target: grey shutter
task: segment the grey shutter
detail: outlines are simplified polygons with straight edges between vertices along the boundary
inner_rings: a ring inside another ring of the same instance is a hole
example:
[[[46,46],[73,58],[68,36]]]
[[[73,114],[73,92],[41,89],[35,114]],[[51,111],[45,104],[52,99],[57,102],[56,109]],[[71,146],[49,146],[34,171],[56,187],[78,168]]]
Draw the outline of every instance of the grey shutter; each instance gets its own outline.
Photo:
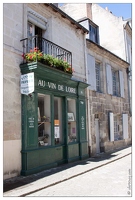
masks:
[[[124,114],[122,115],[123,117],[122,116],[123,121],[123,139],[127,139],[128,137],[128,114]]]
[[[110,141],[114,141],[114,117],[112,112],[110,112],[109,114],[109,118],[110,122],[109,120],[110,124]]]
[[[120,85],[120,91],[121,97],[124,97],[124,83],[123,72],[121,71],[119,71],[119,75]]]
[[[113,94],[112,89],[112,75],[111,66],[108,64],[106,64],[106,69],[107,83],[107,90],[108,94]]]
[[[96,92],[96,80],[95,65],[95,58],[89,54],[87,55],[87,59],[88,73],[88,84],[90,84],[89,89],[91,90],[95,90]]]

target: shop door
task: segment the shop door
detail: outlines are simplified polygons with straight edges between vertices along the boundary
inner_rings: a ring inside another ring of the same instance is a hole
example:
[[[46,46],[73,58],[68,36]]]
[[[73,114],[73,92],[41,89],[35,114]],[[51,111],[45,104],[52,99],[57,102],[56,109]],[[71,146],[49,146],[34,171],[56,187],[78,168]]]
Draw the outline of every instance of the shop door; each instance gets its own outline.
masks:
[[[95,119],[95,127],[96,141],[96,152],[97,154],[100,153],[100,139],[99,126],[99,119]]]

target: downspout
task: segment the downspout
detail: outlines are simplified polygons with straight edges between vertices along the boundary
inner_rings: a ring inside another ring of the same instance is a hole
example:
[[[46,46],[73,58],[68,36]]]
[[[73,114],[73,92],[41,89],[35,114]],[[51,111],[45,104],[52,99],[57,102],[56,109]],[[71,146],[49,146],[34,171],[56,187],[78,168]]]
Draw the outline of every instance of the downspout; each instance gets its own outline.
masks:
[[[91,132],[91,121],[90,106],[89,92],[89,88],[86,89],[86,94],[87,104],[86,102],[87,108],[87,128],[88,144],[88,149],[89,157],[91,156],[92,148],[91,149],[92,145]],[[84,34],[84,58],[85,58],[84,62],[86,67],[85,66],[85,71],[86,81],[88,84],[88,76],[87,61],[87,52],[86,48],[87,49],[86,41],[86,37]]]
[[[128,94],[129,106],[129,110],[130,116],[132,116],[131,105],[130,93],[131,93],[130,89],[130,85],[129,80],[130,82],[129,78],[130,78],[129,72],[130,74],[130,65],[127,69],[127,83],[128,81],[127,85],[128,89]],[[129,57],[127,45],[126,35],[126,31],[124,27],[124,35],[125,49],[126,61],[129,62],[128,59]],[[131,66],[131,62],[130,60],[130,64]]]

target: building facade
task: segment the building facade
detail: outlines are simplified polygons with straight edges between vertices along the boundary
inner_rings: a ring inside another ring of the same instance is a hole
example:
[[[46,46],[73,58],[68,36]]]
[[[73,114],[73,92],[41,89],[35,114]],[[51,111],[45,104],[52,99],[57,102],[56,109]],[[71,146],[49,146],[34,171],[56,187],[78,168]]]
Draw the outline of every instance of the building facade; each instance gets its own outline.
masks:
[[[4,179],[10,178],[21,174],[26,175],[38,172],[43,170],[63,163],[70,162],[88,157],[86,126],[86,99],[85,91],[88,86],[85,82],[86,81],[85,56],[85,34],[89,31],[52,4],[42,4],[38,3],[22,4],[24,3],[8,4],[3,4],[4,34],[3,48],[4,56],[4,102],[3,106],[4,118],[3,126],[4,134],[4,167]],[[11,90],[10,97],[8,95]]]
[[[89,151],[92,156],[98,153],[107,151],[126,146],[127,144],[131,144],[131,134],[130,111],[130,107],[128,81],[128,71],[130,64],[125,57],[126,53],[125,49],[124,30],[122,18],[119,19],[110,13],[105,15],[104,13],[105,11],[100,6],[99,10],[96,10],[99,6],[95,4],[65,4],[60,8],[65,12],[70,15],[82,25],[90,31],[86,36],[86,40],[87,62],[86,68],[87,72],[87,83],[91,85],[89,87],[87,90],[88,108],[87,114],[88,118],[89,130],[88,134],[89,146]],[[108,37],[105,31],[107,26],[109,29],[109,34],[107,31]],[[116,18],[114,24],[113,24],[114,18]],[[115,51],[117,47],[119,51]],[[82,10],[80,7],[83,8],[83,13]],[[104,20],[102,17],[104,14]],[[117,43],[113,42],[117,40]],[[114,45],[114,49],[111,47]],[[109,19],[112,17],[113,19]]]

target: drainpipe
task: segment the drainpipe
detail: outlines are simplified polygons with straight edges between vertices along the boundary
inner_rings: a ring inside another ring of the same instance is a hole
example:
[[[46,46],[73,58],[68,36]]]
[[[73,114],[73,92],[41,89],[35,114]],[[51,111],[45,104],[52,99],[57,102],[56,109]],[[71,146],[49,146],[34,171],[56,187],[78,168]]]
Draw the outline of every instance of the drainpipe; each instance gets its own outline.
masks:
[[[89,92],[89,88],[87,88],[86,91],[87,101],[86,106],[87,104],[87,128],[88,144],[88,149],[89,157],[90,157],[92,150],[92,146],[91,131],[91,120],[90,105]],[[88,76],[87,61],[87,52],[86,48],[87,50],[86,41],[86,37],[84,34],[84,58],[85,58],[84,62],[86,67],[85,70],[85,74],[87,82],[88,84]]]
[[[130,62],[130,65],[127,69],[127,80],[128,84],[127,82],[128,89],[128,93],[129,105],[129,112],[131,117],[132,115],[131,104],[130,93],[131,93],[130,89],[130,85],[129,80],[130,82],[129,78],[130,80],[130,74],[131,66],[130,68],[131,64],[131,60]],[[127,44],[126,35],[126,31],[124,28],[124,36],[125,50],[126,61],[128,62],[129,55],[128,52]]]

